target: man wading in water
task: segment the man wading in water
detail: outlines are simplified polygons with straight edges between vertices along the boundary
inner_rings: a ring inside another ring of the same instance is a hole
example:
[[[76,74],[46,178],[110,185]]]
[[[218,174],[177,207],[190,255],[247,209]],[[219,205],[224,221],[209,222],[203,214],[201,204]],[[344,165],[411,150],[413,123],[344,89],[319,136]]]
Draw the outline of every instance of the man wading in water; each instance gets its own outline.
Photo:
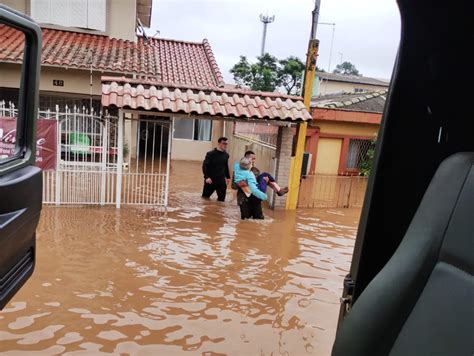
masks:
[[[202,196],[204,198],[209,198],[216,191],[218,197],[217,201],[225,201],[227,186],[230,181],[230,174],[228,164],[229,154],[226,152],[228,144],[228,140],[225,136],[218,139],[218,145],[214,150],[207,152],[206,156],[203,162],[202,169],[204,177],[204,184]]]

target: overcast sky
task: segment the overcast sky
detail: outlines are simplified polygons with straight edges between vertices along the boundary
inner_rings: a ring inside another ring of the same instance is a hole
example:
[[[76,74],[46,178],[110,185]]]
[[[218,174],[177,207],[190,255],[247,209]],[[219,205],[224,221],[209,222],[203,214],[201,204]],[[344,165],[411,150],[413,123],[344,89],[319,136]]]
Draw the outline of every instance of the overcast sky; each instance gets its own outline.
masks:
[[[315,6],[313,0],[153,0],[152,28],[146,31],[151,36],[159,29],[159,37],[201,42],[204,37],[209,40],[215,56],[226,81],[232,84],[233,80],[229,70],[239,59],[239,55],[245,55],[253,62],[260,53],[263,25],[258,18],[261,13],[275,16],[275,21],[268,25],[266,46],[264,50],[279,58],[285,58],[293,54],[304,61],[311,27],[311,12]],[[395,0],[321,0],[321,5],[319,22],[335,23],[335,27],[332,54],[331,45],[333,25],[318,25],[317,36],[320,42],[318,65],[327,71],[329,66],[331,71],[342,61],[349,61],[365,76],[379,78],[390,79],[400,36],[400,23],[399,12]]]

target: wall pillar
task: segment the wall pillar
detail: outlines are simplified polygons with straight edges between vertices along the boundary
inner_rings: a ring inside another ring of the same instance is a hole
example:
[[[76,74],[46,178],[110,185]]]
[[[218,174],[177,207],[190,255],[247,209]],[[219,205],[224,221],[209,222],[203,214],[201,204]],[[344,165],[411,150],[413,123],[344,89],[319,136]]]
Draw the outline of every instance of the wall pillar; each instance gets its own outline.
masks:
[[[279,185],[282,187],[288,186],[289,182],[291,163],[292,158],[291,155],[292,153],[293,137],[294,136],[293,131],[290,127],[286,127],[280,126],[278,130],[277,147],[276,155],[277,159],[276,177],[275,178]],[[275,195],[273,205],[274,209],[285,209],[286,205],[287,195],[281,196]]]

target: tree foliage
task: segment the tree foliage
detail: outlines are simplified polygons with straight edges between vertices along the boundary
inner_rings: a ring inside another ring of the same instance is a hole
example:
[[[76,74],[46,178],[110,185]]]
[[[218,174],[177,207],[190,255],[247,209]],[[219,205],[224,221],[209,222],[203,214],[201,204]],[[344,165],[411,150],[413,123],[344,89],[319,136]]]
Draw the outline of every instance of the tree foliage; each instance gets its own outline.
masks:
[[[280,66],[278,69],[278,74],[280,85],[284,87],[288,94],[299,95],[301,91],[303,79],[303,74],[305,69],[305,65],[298,57],[291,56],[285,59],[279,61]]]
[[[262,56],[258,57],[256,63],[250,63],[245,56],[241,56],[239,62],[234,65],[230,71],[233,75],[234,79],[238,85],[250,87],[252,90],[263,91],[275,91],[281,88],[285,90],[287,94],[294,94],[299,95],[301,90],[305,65],[299,58],[292,56],[282,60],[279,60],[275,57],[267,53]]]
[[[267,53],[259,57],[257,63],[250,63],[245,56],[240,56],[240,61],[231,68],[230,72],[232,73],[237,84],[250,87],[252,90],[263,91],[274,91],[280,84],[277,71],[278,69],[278,62],[277,58]]]
[[[336,69],[333,70],[333,73],[338,74],[349,75],[362,76],[362,75],[352,63],[346,61],[336,66]]]

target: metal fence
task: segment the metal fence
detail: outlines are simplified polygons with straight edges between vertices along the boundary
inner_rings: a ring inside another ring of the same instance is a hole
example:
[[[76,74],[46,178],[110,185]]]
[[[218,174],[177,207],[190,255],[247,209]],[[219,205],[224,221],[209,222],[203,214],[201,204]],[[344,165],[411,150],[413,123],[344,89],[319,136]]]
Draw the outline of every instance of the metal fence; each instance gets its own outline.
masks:
[[[40,120],[50,120],[56,130],[53,148],[53,168],[43,169],[43,203],[61,205],[65,204],[80,205],[118,205],[122,204],[139,205],[167,206],[168,199],[170,142],[171,123],[157,120],[127,120],[110,115],[106,112],[102,115],[77,106],[60,111],[57,105],[56,110],[39,111],[38,116]],[[10,103],[0,102],[0,119],[11,120],[17,117],[17,109]],[[133,152],[130,152],[131,141],[134,145]]]
[[[298,204],[298,208],[359,208],[363,205],[368,179],[364,177],[354,176],[315,175],[309,175],[302,179],[300,188]]]

